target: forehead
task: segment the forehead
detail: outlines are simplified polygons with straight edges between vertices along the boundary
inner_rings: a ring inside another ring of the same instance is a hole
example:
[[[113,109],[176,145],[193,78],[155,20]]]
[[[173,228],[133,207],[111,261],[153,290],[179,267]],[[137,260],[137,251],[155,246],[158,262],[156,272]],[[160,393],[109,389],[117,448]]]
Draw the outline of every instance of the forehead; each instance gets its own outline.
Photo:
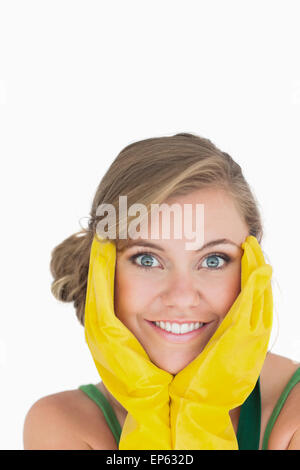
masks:
[[[212,236],[219,238],[228,238],[234,235],[239,231],[245,229],[246,225],[239,212],[235,202],[229,194],[223,190],[219,189],[208,188],[196,191],[188,195],[177,198],[177,203],[184,207],[184,204],[191,204],[192,210],[192,219],[194,223],[197,216],[196,207],[198,203],[203,205],[204,220],[203,222],[205,237],[207,240]],[[175,202],[175,199],[170,199],[169,204],[171,200]]]
[[[147,220],[147,224],[141,227],[139,239],[150,240],[162,246],[166,249],[172,247],[180,249],[181,244],[192,240],[187,235],[186,227],[191,229],[195,234],[195,230],[203,229],[203,244],[215,239],[227,238],[240,245],[244,240],[248,234],[249,230],[245,222],[240,215],[235,203],[231,196],[223,190],[209,188],[195,191],[187,195],[169,198],[165,202],[167,209],[158,212],[158,216],[154,218],[149,215]],[[181,225],[181,238],[177,239],[175,235],[175,229],[178,224],[179,219],[174,217],[170,208],[175,204],[182,214]],[[164,227],[163,213],[172,215],[169,217],[170,225],[170,234],[169,238],[165,238],[166,233]],[[203,211],[203,215],[200,228],[200,224],[199,211],[197,214],[197,204],[201,205]],[[120,246],[130,246],[135,241],[129,238],[128,240],[124,240]],[[185,220],[185,205],[190,205],[190,212]],[[155,240],[151,237],[151,233],[159,234]]]

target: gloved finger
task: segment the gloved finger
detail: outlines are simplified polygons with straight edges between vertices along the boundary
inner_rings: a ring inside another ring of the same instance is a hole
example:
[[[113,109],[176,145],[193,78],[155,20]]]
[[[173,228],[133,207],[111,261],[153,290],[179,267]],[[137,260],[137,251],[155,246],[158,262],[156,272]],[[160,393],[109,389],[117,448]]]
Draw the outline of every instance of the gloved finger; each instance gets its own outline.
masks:
[[[270,329],[271,331],[273,320],[273,295],[272,291],[271,280],[270,280],[265,292],[264,297],[264,301],[265,305],[264,306],[263,317],[263,321],[266,329]]]
[[[244,252],[241,261],[241,289],[243,289],[248,279],[252,273],[257,267],[266,265],[263,253],[259,244],[257,240],[254,236],[250,235],[246,239],[242,245]]]
[[[260,267],[254,274],[255,278],[255,289],[253,297],[253,304],[250,319],[250,329],[253,333],[255,330],[258,334],[258,329],[265,330],[267,324],[270,324],[270,316],[272,315],[272,311],[270,308],[270,302],[267,303],[268,297],[270,295],[270,291],[267,289],[270,285],[272,273],[272,268],[268,265]]]

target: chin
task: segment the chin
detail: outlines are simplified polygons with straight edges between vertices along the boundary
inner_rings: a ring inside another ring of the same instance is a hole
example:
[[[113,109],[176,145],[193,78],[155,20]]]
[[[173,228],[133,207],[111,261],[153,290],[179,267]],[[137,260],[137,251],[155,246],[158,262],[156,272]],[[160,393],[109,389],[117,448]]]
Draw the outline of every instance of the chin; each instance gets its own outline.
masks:
[[[157,366],[158,367],[163,370],[175,376],[179,372],[184,368],[172,367],[164,366],[160,364],[161,365],[156,364]]]
[[[153,363],[159,368],[171,374],[171,375],[175,375],[177,374],[187,366],[191,361],[180,361],[180,363],[174,364],[174,361],[168,361],[164,362],[160,361],[156,362],[152,360]]]

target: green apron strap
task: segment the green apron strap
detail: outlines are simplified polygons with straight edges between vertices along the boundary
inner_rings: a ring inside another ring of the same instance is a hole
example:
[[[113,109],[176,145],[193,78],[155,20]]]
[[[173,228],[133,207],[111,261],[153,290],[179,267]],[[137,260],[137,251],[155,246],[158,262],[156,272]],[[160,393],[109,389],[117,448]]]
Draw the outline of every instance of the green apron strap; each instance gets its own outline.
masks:
[[[240,450],[258,450],[259,448],[260,437],[261,419],[261,405],[260,382],[260,378],[258,378],[257,382],[253,390],[241,407],[238,427],[237,436],[238,445]]]

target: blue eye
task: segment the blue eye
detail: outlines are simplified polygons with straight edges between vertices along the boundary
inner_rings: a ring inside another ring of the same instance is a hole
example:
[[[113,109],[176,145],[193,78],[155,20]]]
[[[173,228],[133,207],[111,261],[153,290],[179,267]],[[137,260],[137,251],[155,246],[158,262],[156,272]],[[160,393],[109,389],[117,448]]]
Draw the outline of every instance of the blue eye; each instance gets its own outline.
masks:
[[[208,260],[212,260],[210,261],[208,261],[208,266],[206,266],[206,267],[214,269],[220,269],[229,261],[229,257],[225,255],[222,255],[212,254],[208,256],[207,256],[204,261]],[[218,258],[222,260],[223,262],[224,263],[220,265],[222,266],[216,265],[219,263]]]
[[[152,268],[153,267],[153,263],[150,258],[155,259],[155,258],[152,254],[148,253],[140,253],[142,254],[137,254],[132,256],[130,259],[133,264],[136,265],[135,261],[136,259],[141,258],[141,262],[144,262],[148,264],[137,264],[137,265],[139,268],[143,268],[147,270]]]
[[[138,253],[130,257],[130,261],[136,266],[146,270],[150,270],[154,267],[158,267],[159,264],[154,255],[150,253],[146,252],[141,252],[143,253]],[[203,264],[207,260],[209,260],[207,266],[200,265],[203,267],[210,270],[219,270],[223,268],[230,262],[231,258],[225,254],[214,253],[209,255],[205,258]],[[137,263],[136,260],[141,257],[141,264]],[[221,259],[223,263],[219,267],[220,261],[217,259]],[[156,265],[152,264],[155,259],[158,264]]]

